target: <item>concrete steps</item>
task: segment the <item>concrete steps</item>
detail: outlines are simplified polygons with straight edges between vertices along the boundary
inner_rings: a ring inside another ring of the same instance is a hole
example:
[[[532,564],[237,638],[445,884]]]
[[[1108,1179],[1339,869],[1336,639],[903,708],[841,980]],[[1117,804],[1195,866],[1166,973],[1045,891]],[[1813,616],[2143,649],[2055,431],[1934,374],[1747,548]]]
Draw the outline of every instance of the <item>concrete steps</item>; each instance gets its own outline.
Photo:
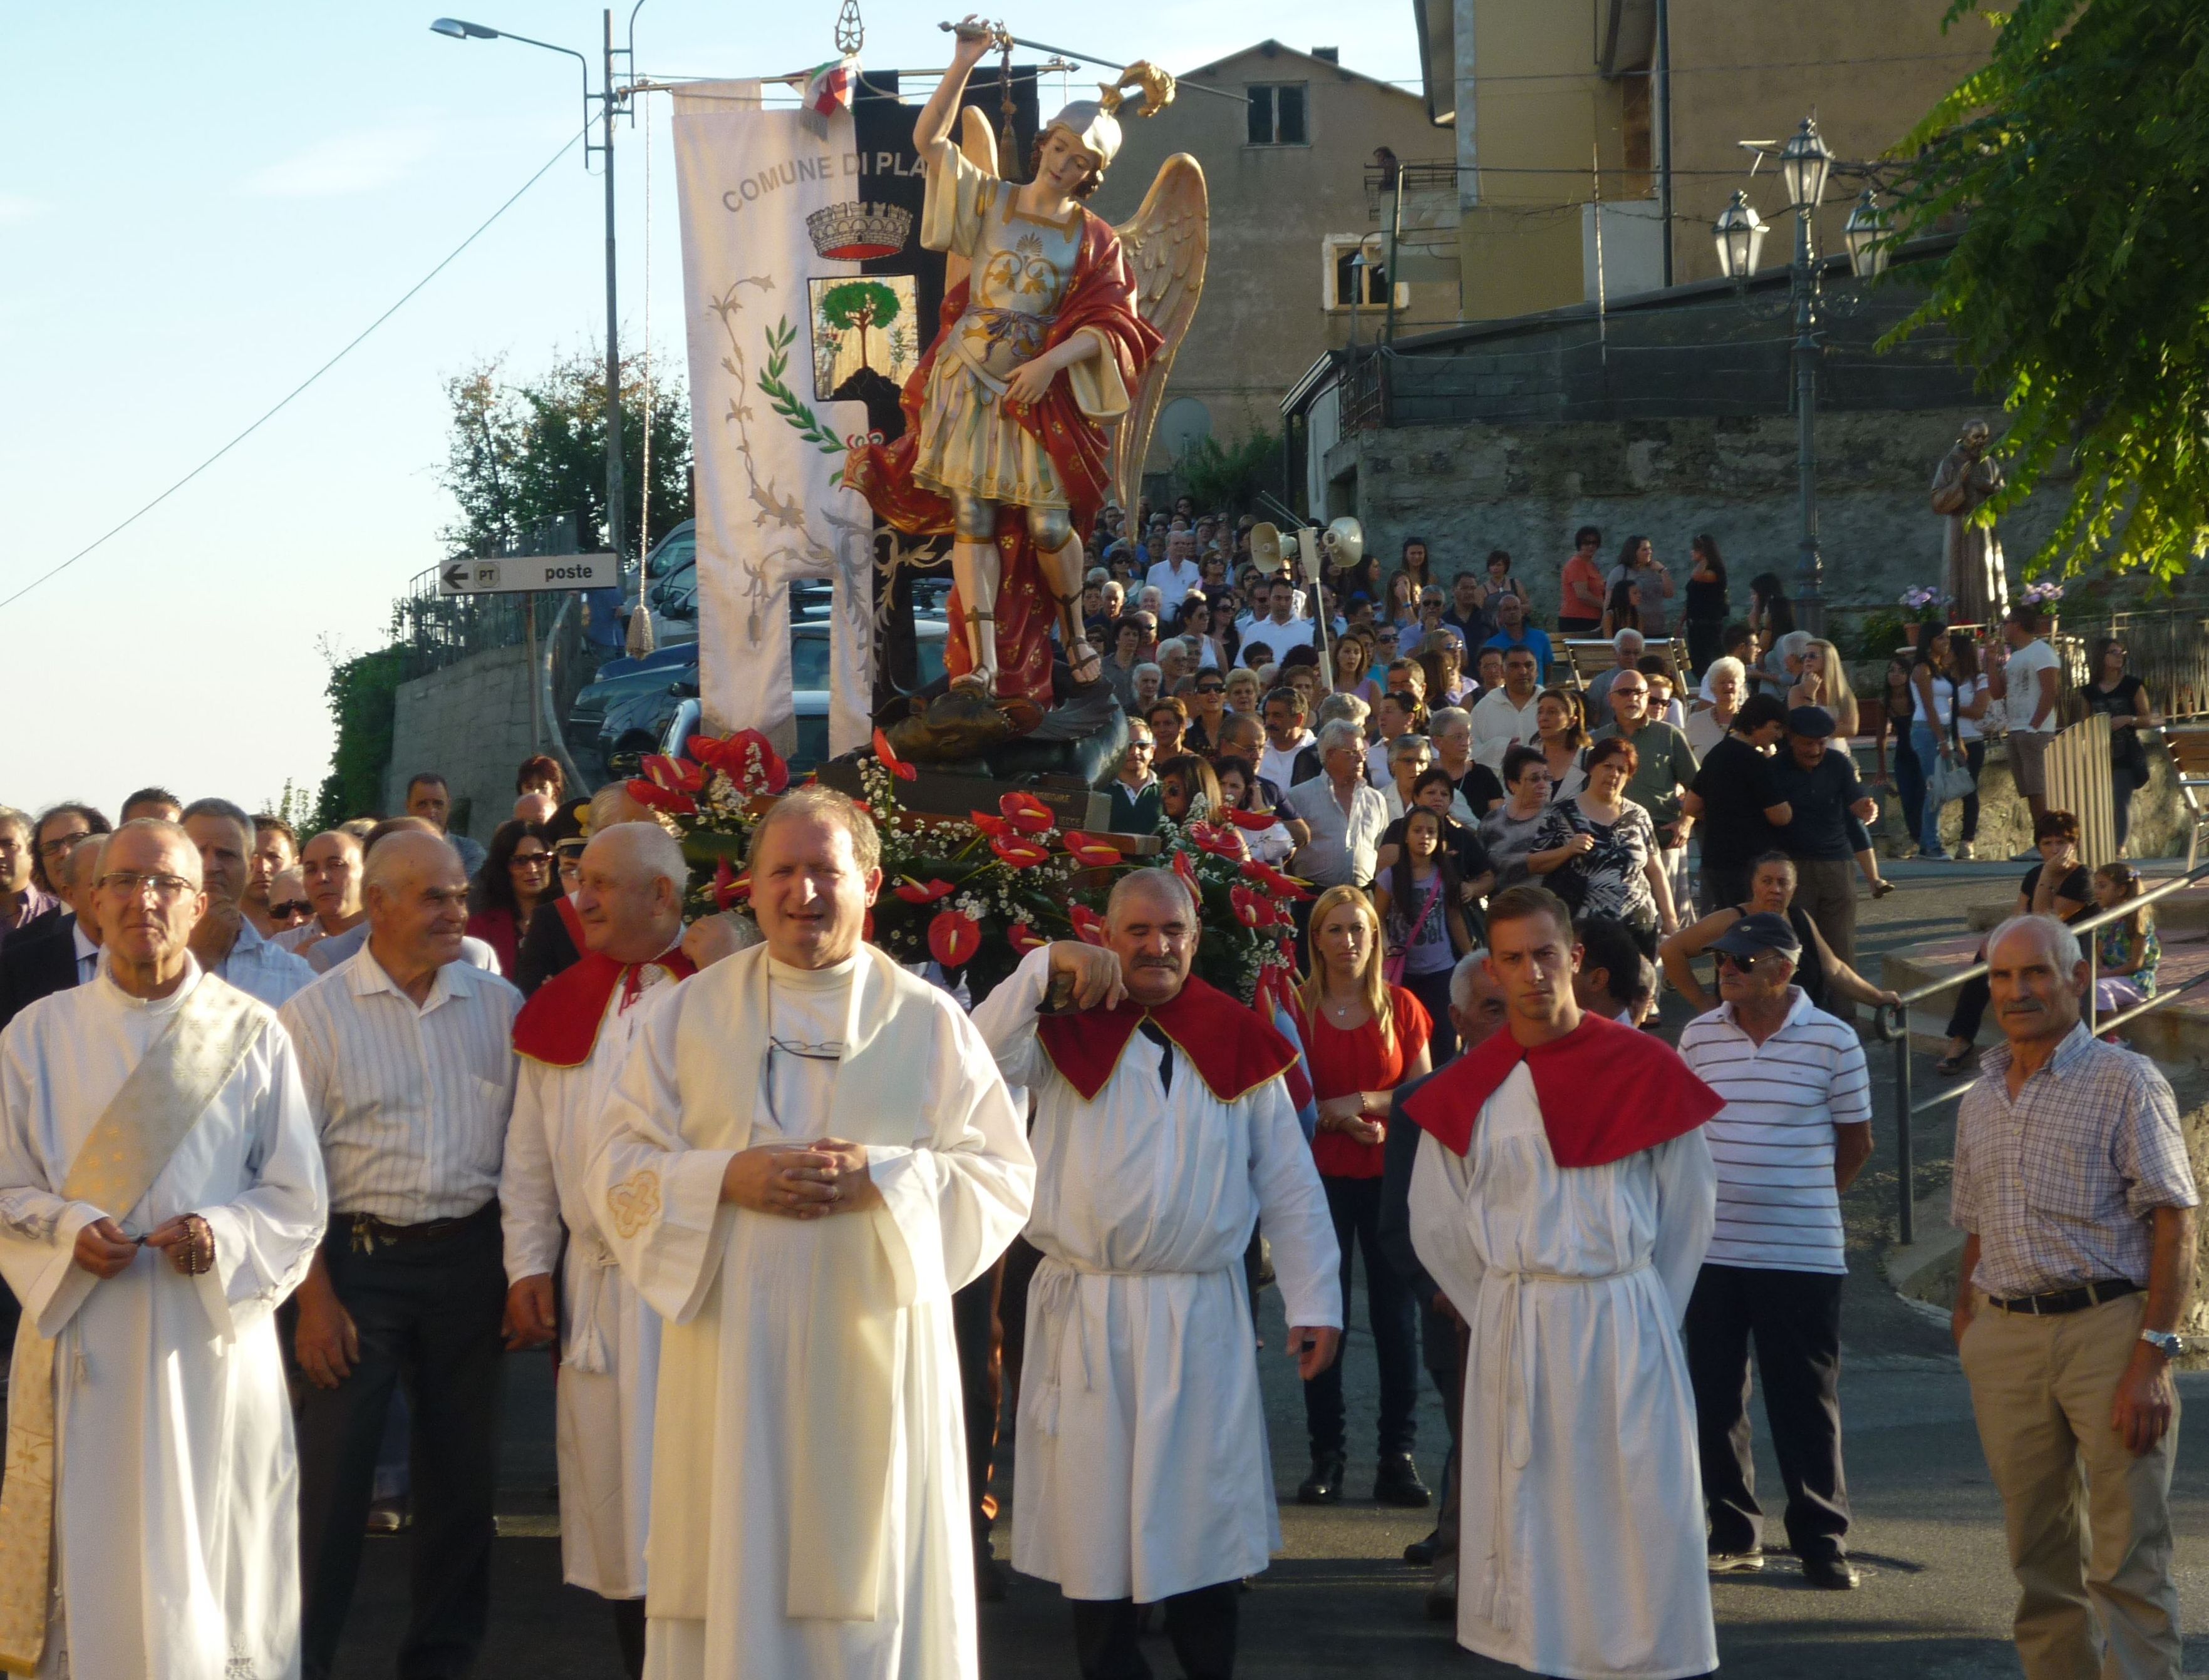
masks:
[[[2167,945],[2173,930],[2209,929],[2209,885],[2184,889],[2157,901],[2153,907],[2158,929]],[[2014,913],[2016,901],[2014,896],[1972,904],[1968,912],[1968,926],[1976,932],[1986,933]]]

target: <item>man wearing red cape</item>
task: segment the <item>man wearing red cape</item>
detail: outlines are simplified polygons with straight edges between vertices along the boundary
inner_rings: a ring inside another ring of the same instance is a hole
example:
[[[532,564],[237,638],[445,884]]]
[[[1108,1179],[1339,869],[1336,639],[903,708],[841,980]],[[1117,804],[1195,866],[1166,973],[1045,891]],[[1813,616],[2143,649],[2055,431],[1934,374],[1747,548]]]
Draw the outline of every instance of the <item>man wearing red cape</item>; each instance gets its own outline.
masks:
[[[1516,887],[1490,903],[1489,972],[1503,991],[1508,1024],[1451,1063],[1401,1102],[1423,1131],[1409,1193],[1409,1229],[1418,1258],[1468,1325],[1472,1349],[1463,1397],[1458,1642],[1484,1656],[1562,1680],[1678,1680],[1717,1668],[1694,1405],[1679,1328],[1714,1225],[1715,1175],[1702,1125],[1724,1105],[1669,1047],[1643,1033],[1579,1011],[1571,982],[1580,957],[1565,905],[1544,888]]]
[[[944,297],[939,332],[902,394],[907,431],[896,443],[853,450],[844,474],[887,524],[909,535],[953,535],[953,623],[946,661],[955,688],[1050,706],[1051,629],[1056,623],[1074,681],[1086,683],[1101,676],[1101,657],[1085,636],[1080,605],[1086,564],[1080,533],[1092,527],[1113,476],[1111,434],[1163,339],[1138,311],[1136,284],[1116,230],[1080,203],[1098,188],[1122,141],[1115,99],[1076,101],[1057,114],[1038,141],[1028,183],[1017,186],[983,170],[951,141],[952,123],[972,68],[993,45],[992,31],[971,17],[958,27],[956,57],[922,111],[914,138],[928,169],[921,236],[924,248],[948,252],[970,270]]]

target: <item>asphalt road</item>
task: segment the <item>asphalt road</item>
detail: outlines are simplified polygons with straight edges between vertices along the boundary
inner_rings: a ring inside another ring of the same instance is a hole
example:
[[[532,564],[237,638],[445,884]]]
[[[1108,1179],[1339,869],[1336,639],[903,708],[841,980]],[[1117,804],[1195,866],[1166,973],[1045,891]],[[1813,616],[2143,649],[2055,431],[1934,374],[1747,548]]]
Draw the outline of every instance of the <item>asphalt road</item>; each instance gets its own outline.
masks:
[[[1713,1585],[1722,1666],[1767,1680],[1967,1680],[2019,1672],[2007,1633],[2014,1591],[2005,1562],[2000,1511],[1971,1422],[1968,1393],[1938,1318],[1893,1296],[1877,1263],[1892,1237],[1897,1182],[1889,1107],[1890,1052],[1871,1057],[1880,1098],[1877,1154],[1845,1201],[1852,1271],[1844,1312],[1843,1419],[1854,1524],[1850,1545],[1865,1579],[1854,1594],[1809,1590],[1782,1557],[1761,1576],[1729,1578]],[[1243,1673],[1282,1680],[1384,1673],[1394,1680],[1513,1673],[1457,1649],[1448,1627],[1424,1617],[1424,1575],[1399,1562],[1402,1546],[1427,1532],[1431,1515],[1393,1510],[1357,1497],[1316,1511],[1292,1503],[1308,1461],[1297,1386],[1285,1355],[1278,1294],[1268,1291],[1261,1322],[1267,1429],[1283,1508],[1284,1552],[1243,1599]],[[491,1639],[478,1672],[489,1676],[615,1677],[620,1669],[603,1606],[560,1582],[553,1515],[550,1380],[541,1355],[512,1360]],[[1888,865],[1905,889],[1876,904],[1863,903],[1860,950],[1867,954],[1957,922],[1966,903],[2005,896],[2021,866],[1972,866]],[[982,1607],[983,1672],[988,1680],[1057,1680],[1074,1672],[1066,1613],[1052,1587],[1015,1577],[1005,1603]],[[2181,1377],[2182,1403],[2197,1415],[2182,1425],[2174,1497],[2180,1591],[2189,1629],[2209,1628],[2209,1372]],[[379,1680],[389,1674],[404,1617],[409,1543],[404,1537],[371,1543],[340,1671],[345,1680]],[[1376,1383],[1354,1290],[1346,1373],[1353,1495],[1370,1487]],[[1945,1174],[1946,1129],[1921,1136],[1915,1192],[1937,1191]],[[1436,1480],[1446,1437],[1436,1396],[1423,1396],[1420,1459]],[[2188,1640],[2186,1673],[2209,1674],[2209,1630]],[[1779,1490],[1759,1417],[1760,1488]],[[1179,1671],[1163,1641],[1149,1641],[1153,1665],[1162,1677]],[[1776,1502],[1768,1502],[1769,1541],[1784,1545]]]

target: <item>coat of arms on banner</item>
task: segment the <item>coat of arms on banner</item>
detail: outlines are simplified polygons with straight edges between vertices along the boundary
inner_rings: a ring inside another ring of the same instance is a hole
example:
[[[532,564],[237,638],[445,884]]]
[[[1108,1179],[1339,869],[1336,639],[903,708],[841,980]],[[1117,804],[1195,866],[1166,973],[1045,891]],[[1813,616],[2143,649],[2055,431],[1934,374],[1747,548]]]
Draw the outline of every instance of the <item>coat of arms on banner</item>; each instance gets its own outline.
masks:
[[[900,390],[918,365],[918,286],[912,275],[816,277],[810,279],[815,396],[817,400],[852,400],[869,403],[870,414],[883,402],[894,411]]]

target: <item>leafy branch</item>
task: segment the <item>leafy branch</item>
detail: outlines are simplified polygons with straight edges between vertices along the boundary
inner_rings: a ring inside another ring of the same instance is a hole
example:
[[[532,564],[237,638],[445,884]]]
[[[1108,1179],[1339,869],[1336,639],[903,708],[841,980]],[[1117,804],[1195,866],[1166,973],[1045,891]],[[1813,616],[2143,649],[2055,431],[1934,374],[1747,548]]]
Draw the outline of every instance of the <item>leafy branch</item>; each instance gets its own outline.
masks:
[[[845,453],[846,441],[822,422],[785,381],[796,332],[785,316],[766,332],[767,356],[757,385],[774,411],[796,429],[803,439],[831,456]]]

